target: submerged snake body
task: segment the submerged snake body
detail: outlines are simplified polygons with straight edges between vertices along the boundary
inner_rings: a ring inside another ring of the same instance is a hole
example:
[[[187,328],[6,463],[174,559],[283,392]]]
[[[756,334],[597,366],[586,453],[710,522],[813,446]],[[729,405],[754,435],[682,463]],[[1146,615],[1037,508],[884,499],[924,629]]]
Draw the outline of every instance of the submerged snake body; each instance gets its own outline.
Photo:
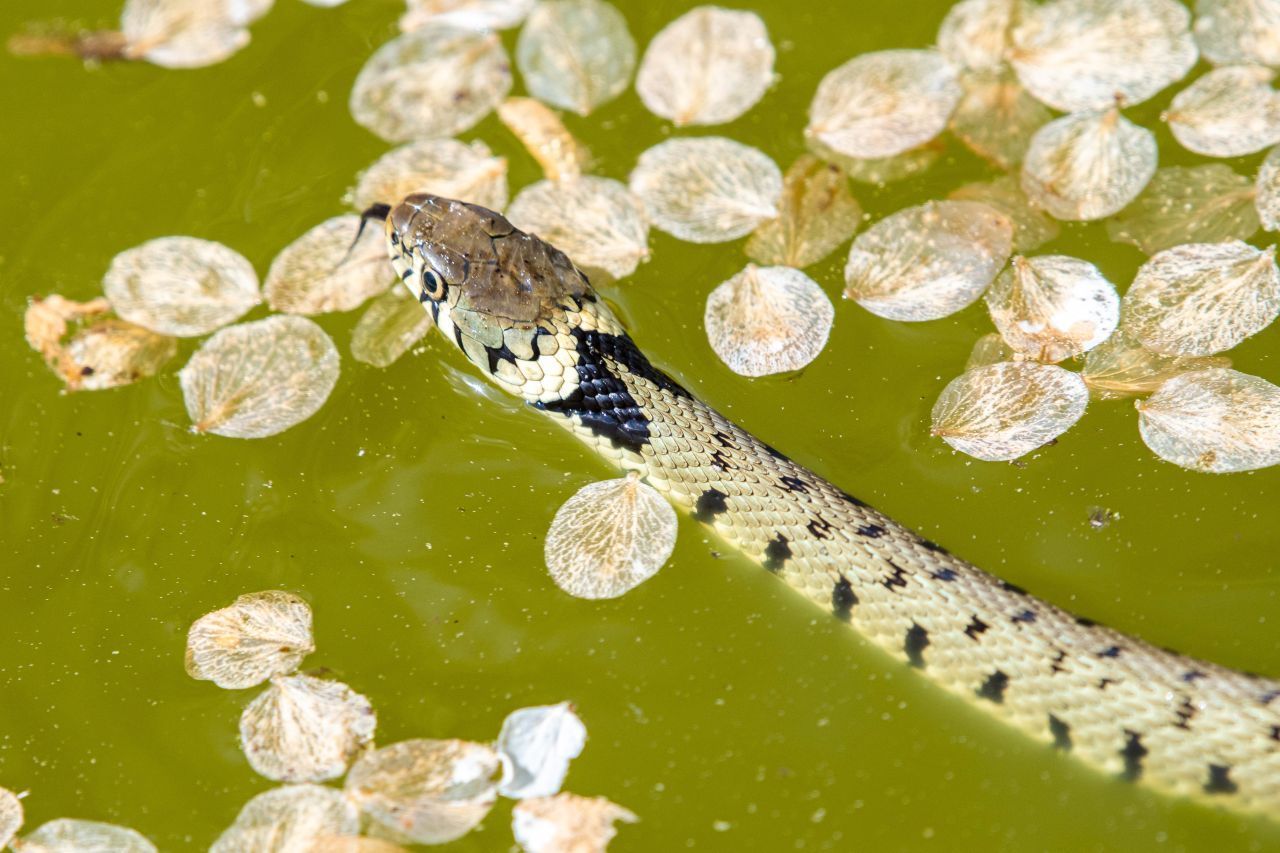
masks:
[[[425,195],[412,195],[386,216],[390,253],[401,278],[433,314],[441,331],[496,383],[545,411],[622,469],[639,471],[650,484],[782,580],[933,681],[1040,740],[1110,774],[1179,795],[1205,797],[1236,810],[1280,816],[1280,683],[1189,658],[1070,614],[951,555],[764,444],[698,400],[649,363],[566,255],[482,207]]]

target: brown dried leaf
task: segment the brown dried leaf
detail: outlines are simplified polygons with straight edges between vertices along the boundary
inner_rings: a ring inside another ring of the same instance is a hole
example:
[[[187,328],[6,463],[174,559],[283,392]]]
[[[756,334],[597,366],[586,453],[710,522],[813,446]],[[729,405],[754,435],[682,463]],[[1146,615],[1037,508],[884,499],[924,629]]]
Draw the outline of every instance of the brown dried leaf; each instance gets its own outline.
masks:
[[[1087,354],[1081,374],[1096,399],[1115,399],[1152,393],[1169,379],[1181,373],[1219,367],[1231,367],[1231,360],[1225,357],[1197,357],[1164,355],[1148,350],[1122,330],[1118,331]]]
[[[1175,138],[1188,150],[1211,157],[1239,157],[1265,149],[1280,142],[1280,93],[1271,86],[1275,73],[1272,69],[1259,66],[1232,66],[1212,70],[1177,94],[1161,117],[1168,125]]]
[[[249,764],[259,774],[273,780],[291,782],[318,782],[341,777],[358,754],[371,744],[376,726],[376,716],[369,700],[342,683],[297,674],[289,676],[273,676],[270,687],[246,706],[240,720],[240,742]]]
[[[973,369],[1003,362],[1015,361],[1017,357],[1013,350],[1004,340],[999,333],[988,333],[979,339],[975,344],[965,365],[966,372]]]
[[[18,796],[6,789],[0,787],[0,851],[9,845],[24,822],[24,811],[21,801]]]
[[[826,344],[834,318],[834,308],[820,286],[799,270],[783,266],[758,267],[749,263],[745,269],[717,287],[708,297],[704,314],[704,323],[709,342],[719,358],[737,374],[755,377],[801,369],[814,360]]]
[[[357,834],[360,828],[359,813],[340,790],[313,784],[298,784],[278,787],[257,795],[244,806],[232,825],[210,846],[210,853],[298,853],[310,850],[320,841],[335,836],[349,836]]]
[[[406,0],[408,11],[400,18],[399,25],[402,31],[407,32],[419,29],[429,23],[450,25],[465,29],[480,31],[507,29],[519,26],[526,18],[534,7],[536,0]]]
[[[586,170],[590,157],[588,150],[572,136],[558,116],[541,102],[530,98],[512,97],[500,104],[497,109],[499,118],[520,141],[538,163],[548,180],[556,182],[577,178]]]
[[[1019,253],[1031,252],[1059,236],[1060,226],[1057,221],[1032,205],[1023,192],[1017,177],[1006,175],[987,183],[978,183],[962,186],[949,194],[948,199],[983,203],[1005,216],[1013,225],[1013,251]]]
[[[493,156],[487,145],[478,139],[465,143],[450,139],[430,139],[405,145],[384,154],[359,176],[357,185],[351,194],[351,206],[363,210],[377,203],[394,204],[411,193],[426,192],[448,198],[464,199],[494,210],[503,210],[508,200],[506,158]]]
[[[1053,118],[1051,111],[1033,98],[1007,70],[983,72],[971,72],[960,77],[964,93],[950,120],[950,130],[972,151],[1001,169],[1010,170],[1021,163],[1035,133]]]
[[[638,819],[632,812],[604,798],[587,798],[568,793],[562,793],[552,797],[526,799],[517,804],[513,811],[513,834],[524,853],[603,853],[616,833],[615,822],[635,823]]]
[[[1151,397],[1135,403],[1140,414],[1139,425],[1143,441],[1161,458],[1185,468],[1212,473],[1228,473],[1251,470],[1280,464],[1280,388],[1263,379],[1233,370],[1217,368],[1184,373],[1165,382]]]
[[[517,47],[517,64],[529,93],[544,102],[585,116],[625,91],[635,66],[636,46],[622,14],[612,5],[601,0],[543,0],[534,9],[520,35]]]
[[[1114,287],[1092,263],[1065,256],[1049,255],[1030,258],[1015,255],[1009,267],[998,276],[985,297],[993,321],[1003,338],[1014,350],[1037,361],[1055,363],[1090,350],[1105,341],[1118,326],[1120,299]]]
[[[157,847],[145,837],[133,829],[102,822],[64,818],[52,820],[45,823],[21,840],[12,842],[13,849],[30,851],[30,853],[98,853],[156,853]]]
[[[625,185],[611,179],[583,175],[580,179],[563,183],[539,182],[523,189],[510,206],[506,216],[517,228],[535,233],[558,247],[572,258],[575,264],[592,274],[602,273],[609,278],[617,280],[633,273],[640,262],[648,258],[648,224],[643,206]]]
[[[232,605],[205,615],[192,624],[188,634],[185,663],[187,672],[192,678],[212,681],[221,688],[242,689],[255,686],[272,677],[296,671],[303,658],[314,650],[311,610],[305,601],[293,594],[280,591],[265,591],[240,596]]]
[[[1215,65],[1253,64],[1275,66],[1280,65],[1280,7],[1272,0],[1196,0],[1195,36],[1204,58]]]
[[[388,291],[371,302],[352,333],[351,353],[356,360],[381,368],[388,367],[425,336],[433,324],[431,316],[418,301],[411,291],[399,284],[395,284]]]
[[[807,154],[797,159],[785,174],[778,218],[766,222],[755,230],[744,248],[748,256],[761,264],[803,268],[822,260],[856,231],[862,220],[862,209],[850,191],[848,178],[840,167]]]
[[[1017,21],[1020,11],[1021,0],[963,0],[951,7],[939,28],[938,47],[941,53],[955,65],[968,70],[995,70],[1003,66],[1010,43],[1011,28]]]
[[[264,297],[272,310],[305,315],[352,310],[370,298],[384,292],[397,277],[387,252],[381,228],[361,228],[360,216],[348,214],[333,217],[310,229],[283,249],[272,262],[263,286]]]
[[[176,340],[124,321],[103,316],[111,308],[106,300],[100,298],[87,303],[76,303],[55,294],[43,299],[33,299],[27,309],[24,324],[28,343],[42,355],[49,366],[64,382],[68,391],[97,390],[125,385],[154,374],[176,354]],[[64,343],[69,331],[68,322],[84,321]]]
[[[1270,151],[1260,167],[1256,178],[1255,195],[1255,206],[1262,229],[1271,232],[1280,230],[1280,145]]]
[[[1133,243],[1149,255],[1186,243],[1208,243],[1247,238],[1257,231],[1259,223],[1255,202],[1255,183],[1222,164],[1209,164],[1190,168],[1170,167],[1157,170],[1150,183],[1137,199],[1107,223],[1107,231],[1112,241]]]

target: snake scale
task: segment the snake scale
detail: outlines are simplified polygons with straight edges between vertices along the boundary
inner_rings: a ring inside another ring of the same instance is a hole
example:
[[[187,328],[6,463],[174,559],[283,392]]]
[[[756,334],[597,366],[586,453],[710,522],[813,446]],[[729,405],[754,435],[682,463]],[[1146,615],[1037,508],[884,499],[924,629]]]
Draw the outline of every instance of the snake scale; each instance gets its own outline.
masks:
[[[389,253],[400,277],[466,357],[496,383],[551,416],[622,469],[640,472],[647,482],[783,581],[934,682],[1043,742],[1104,772],[1175,795],[1203,798],[1235,810],[1280,818],[1280,683],[1190,658],[1072,615],[968,564],[824,480],[736,426],[651,365],[567,255],[486,208],[424,194],[413,194],[394,207],[376,204],[365,217],[385,220]]]

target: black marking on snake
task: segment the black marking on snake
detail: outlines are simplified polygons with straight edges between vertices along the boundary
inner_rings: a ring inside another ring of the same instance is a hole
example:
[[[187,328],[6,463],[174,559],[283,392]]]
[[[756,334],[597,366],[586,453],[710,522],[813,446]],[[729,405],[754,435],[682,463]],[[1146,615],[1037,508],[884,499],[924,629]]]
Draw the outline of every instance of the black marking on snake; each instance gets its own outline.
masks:
[[[423,288],[419,293],[418,298],[419,303],[425,303],[432,300],[427,291]],[[406,271],[411,274],[413,269]]]
[[[1053,746],[1058,749],[1064,751],[1070,751],[1073,745],[1070,734],[1070,726],[1053,714],[1048,714],[1048,727],[1054,741]]]
[[[439,326],[439,302],[431,301],[429,305],[433,320]]]
[[[1270,732],[1269,734],[1271,740],[1280,741],[1280,725],[1272,725],[1270,728]]]
[[[805,481],[793,476],[784,476],[780,478],[781,485],[788,491],[802,493],[807,493],[810,487]]]
[[[945,582],[950,582],[955,580],[958,576],[954,570],[947,568],[945,568],[933,573],[932,577],[937,580]]]
[[[1274,690],[1274,689],[1262,694],[1259,698],[1259,703],[1265,706],[1270,704],[1275,699],[1280,696],[1280,690]]]
[[[821,515],[818,515],[806,525],[807,528],[814,537],[818,539],[830,539],[832,530],[834,529],[833,525],[826,521]]]
[[[1148,749],[1142,745],[1140,734],[1127,728],[1124,732],[1126,739],[1125,746],[1119,753],[1124,762],[1124,769],[1121,775],[1126,781],[1137,781],[1143,773],[1142,761],[1149,753]]]
[[[1001,580],[1000,585],[1002,589],[1021,595],[1026,595],[1027,591],[1023,588],[1009,582]]]
[[[1186,671],[1181,677],[1184,682],[1191,683],[1198,679],[1206,677],[1206,673],[1197,669]]]
[[[923,651],[930,643],[927,630],[913,621],[911,626],[906,632],[904,640],[904,651],[910,664],[917,668],[924,668],[925,664],[923,657]]]
[[[515,355],[504,342],[502,346],[498,348],[487,346],[485,347],[488,358],[488,368],[490,373],[493,374],[497,372],[497,366],[499,361],[507,361],[514,365],[516,361]]]
[[[859,526],[856,531],[858,535],[873,539],[881,537],[887,532],[885,528],[879,525],[871,524]]]
[[[904,569],[891,561],[887,561],[892,570],[891,574],[880,583],[887,589],[893,591],[897,588],[902,588],[907,586],[906,573]]]
[[[946,548],[928,539],[920,538],[916,541],[920,546],[929,551],[936,553],[945,555],[949,553]]]
[[[870,508],[869,504],[846,492],[841,491],[840,494],[841,499],[850,504],[860,508]]]
[[[1066,671],[1066,668],[1061,665],[1065,660],[1067,656],[1066,650],[1057,649],[1053,660],[1051,663],[1051,673],[1056,674],[1061,673]]]
[[[465,351],[463,343],[462,331],[460,327],[455,323],[453,327],[454,336],[459,349]]]
[[[712,488],[703,492],[696,501],[693,517],[697,520],[704,523],[712,523],[716,516],[727,511],[727,495],[719,490]]]
[[[1106,677],[1104,677],[1099,680],[1097,686],[1099,690],[1104,691],[1109,686],[1115,684],[1119,684],[1118,680],[1113,679]]]
[[[969,625],[965,627],[964,632],[971,640],[978,641],[979,635],[988,630],[990,626],[976,616],[973,616]]]
[[[711,434],[712,439],[716,440],[722,447],[728,448],[734,446],[731,437],[718,430]]]
[[[776,574],[782,567],[786,560],[792,556],[792,552],[789,546],[789,542],[783,534],[779,534],[765,547],[763,566],[766,570]]]
[[[1010,680],[1007,674],[999,670],[996,670],[990,674],[979,688],[975,691],[977,696],[991,701],[997,704],[1003,703],[1005,692]]]
[[[1230,794],[1238,792],[1238,786],[1229,777],[1231,765],[1208,764],[1208,781],[1204,784],[1203,789],[1207,794]]]
[[[1027,624],[1035,622],[1037,617],[1034,611],[1029,609],[1025,609],[1011,618],[1014,623],[1025,623]]]
[[[1076,624],[1085,627],[1095,627],[1099,623],[1085,617],[1075,617]]]
[[[852,609],[859,601],[848,578],[841,576],[834,585],[832,595],[832,612],[839,619],[846,622],[850,621]]]
[[[1122,650],[1120,646],[1113,645],[1098,653],[1098,656],[1104,658],[1118,658]]]
[[[1191,720],[1196,716],[1197,710],[1190,697],[1184,695],[1180,706],[1175,712],[1178,718],[1174,726],[1189,731]]]
[[[783,461],[790,461],[789,457],[770,445],[762,442],[760,443],[763,448],[770,456]]]

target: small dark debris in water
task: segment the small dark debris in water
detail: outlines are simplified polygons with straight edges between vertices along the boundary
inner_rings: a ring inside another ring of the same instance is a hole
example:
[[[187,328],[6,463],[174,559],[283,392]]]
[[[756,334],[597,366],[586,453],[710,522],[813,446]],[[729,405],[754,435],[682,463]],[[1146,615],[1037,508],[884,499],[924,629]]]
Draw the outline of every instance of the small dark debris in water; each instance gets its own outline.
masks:
[[[1099,506],[1089,507],[1088,514],[1089,525],[1095,529],[1101,529],[1105,528],[1115,521],[1119,520],[1120,516],[1118,512]]]

